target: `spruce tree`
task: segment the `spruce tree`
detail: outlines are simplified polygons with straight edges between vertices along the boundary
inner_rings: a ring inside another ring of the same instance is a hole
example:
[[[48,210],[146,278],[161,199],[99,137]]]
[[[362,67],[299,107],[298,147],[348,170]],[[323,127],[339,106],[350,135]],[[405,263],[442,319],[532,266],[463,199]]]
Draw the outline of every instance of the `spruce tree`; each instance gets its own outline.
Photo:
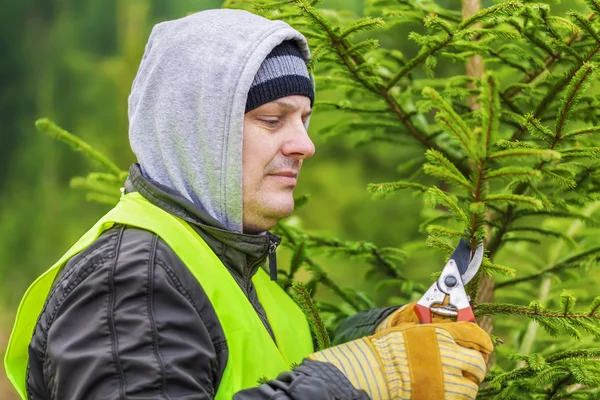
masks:
[[[600,350],[592,342],[600,336],[600,297],[594,297],[600,244],[594,239],[598,228],[600,149],[596,137],[600,132],[600,99],[595,78],[600,47],[600,0],[586,0],[587,9],[556,16],[548,5],[526,1],[507,0],[477,11],[466,3],[463,12],[442,7],[433,0],[368,0],[363,19],[328,9],[317,0],[227,1],[222,6],[248,9],[272,19],[284,19],[308,37],[313,55],[310,65],[319,91],[334,91],[343,101],[316,100],[315,111],[334,110],[347,116],[316,133],[333,139],[355,135],[357,144],[384,142],[389,146],[409,146],[414,156],[407,162],[399,162],[397,181],[372,183],[367,187],[375,199],[418,194],[428,208],[421,226],[431,249],[449,255],[460,238],[485,244],[486,254],[480,272],[467,287],[478,319],[489,330],[496,342],[496,355],[487,378],[480,389],[479,398],[520,399],[598,398],[600,394]],[[321,347],[329,347],[329,334],[347,315],[376,306],[374,299],[355,289],[340,287],[318,261],[321,256],[366,260],[372,267],[366,277],[374,286],[393,288],[393,301],[409,302],[419,297],[431,282],[413,282],[402,272],[408,249],[377,246],[368,242],[352,242],[310,233],[283,219],[274,230],[293,254],[288,268],[280,267],[280,282],[304,308]],[[89,189],[89,198],[109,204],[116,202],[126,173],[72,135],[45,119],[36,125],[103,164],[105,171],[73,179],[72,185]],[[421,48],[414,57],[406,57],[397,50],[382,47],[372,35],[408,23],[420,23],[424,29],[397,40],[410,40]],[[339,302],[313,301],[313,296],[319,287],[329,287],[339,298]],[[310,270],[312,278],[303,284],[295,281],[299,270]],[[307,197],[298,197],[297,208],[306,203]],[[573,289],[556,294],[555,286]],[[504,266],[497,259],[511,260]]]

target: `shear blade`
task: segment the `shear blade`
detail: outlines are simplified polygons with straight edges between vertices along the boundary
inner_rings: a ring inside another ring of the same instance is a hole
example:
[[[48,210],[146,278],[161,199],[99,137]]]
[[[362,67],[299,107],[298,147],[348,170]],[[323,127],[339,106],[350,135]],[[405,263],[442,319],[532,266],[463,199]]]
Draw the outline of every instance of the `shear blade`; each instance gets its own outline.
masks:
[[[455,261],[463,282],[465,286],[476,274],[483,260],[483,245],[478,246],[472,258],[471,257],[471,248],[463,238],[462,238],[450,258]]]

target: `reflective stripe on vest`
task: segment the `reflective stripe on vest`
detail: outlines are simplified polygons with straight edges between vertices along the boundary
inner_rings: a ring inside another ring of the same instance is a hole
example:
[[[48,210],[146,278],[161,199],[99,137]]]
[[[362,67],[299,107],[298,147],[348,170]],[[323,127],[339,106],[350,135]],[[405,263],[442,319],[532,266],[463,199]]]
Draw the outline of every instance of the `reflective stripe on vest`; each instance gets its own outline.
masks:
[[[247,298],[224,265],[197,233],[184,221],[151,204],[138,193],[130,193],[123,196],[117,205],[102,218],[54,265],[34,281],[21,300],[5,356],[5,367],[7,375],[23,399],[26,399],[26,374],[28,358],[28,348],[39,315],[57,274],[69,259],[86,248],[104,232],[115,224],[124,224],[154,232],[175,252],[199,282],[214,308],[228,344],[228,356],[226,368],[216,394],[216,399],[231,399],[236,392],[258,385],[259,378],[273,379],[282,371],[289,370],[292,364],[298,363],[314,350],[308,324],[302,311],[278,285],[270,280],[266,272],[261,267],[253,278],[258,297],[265,310],[277,342],[276,346]]]

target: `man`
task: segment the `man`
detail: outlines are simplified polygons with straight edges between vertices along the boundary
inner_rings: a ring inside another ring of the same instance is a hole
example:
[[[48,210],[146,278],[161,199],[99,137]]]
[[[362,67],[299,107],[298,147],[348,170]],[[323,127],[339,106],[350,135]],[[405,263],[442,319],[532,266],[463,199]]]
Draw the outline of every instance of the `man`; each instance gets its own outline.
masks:
[[[121,201],[73,246],[51,269],[31,286],[22,303],[6,356],[7,373],[24,398],[37,399],[259,399],[474,398],[485,375],[485,357],[492,351],[488,335],[474,324],[452,323],[418,326],[411,307],[368,310],[343,323],[335,347],[315,353],[306,318],[276,282],[275,250],[280,240],[267,231],[293,211],[293,191],[303,161],[314,154],[315,148],[306,131],[314,99],[313,82],[305,66],[310,54],[305,37],[282,21],[273,21],[239,10],[211,10],[157,25],[152,32],[129,98],[130,142],[139,162],[131,167]],[[268,256],[271,279],[261,267]]]

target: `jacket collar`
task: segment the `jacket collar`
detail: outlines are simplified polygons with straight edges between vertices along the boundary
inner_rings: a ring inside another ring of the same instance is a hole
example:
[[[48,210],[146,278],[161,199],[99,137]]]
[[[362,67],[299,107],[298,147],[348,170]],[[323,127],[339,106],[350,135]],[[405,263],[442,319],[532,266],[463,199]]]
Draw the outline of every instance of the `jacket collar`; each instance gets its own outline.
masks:
[[[130,168],[128,177],[125,183],[125,193],[132,192],[138,192],[154,205],[188,222],[202,237],[221,260],[231,271],[244,277],[253,275],[257,267],[262,264],[267,254],[274,251],[280,242],[280,238],[268,232],[261,234],[246,234],[229,231],[219,222],[204,210],[187,199],[177,192],[142,175],[140,164],[134,163]]]

